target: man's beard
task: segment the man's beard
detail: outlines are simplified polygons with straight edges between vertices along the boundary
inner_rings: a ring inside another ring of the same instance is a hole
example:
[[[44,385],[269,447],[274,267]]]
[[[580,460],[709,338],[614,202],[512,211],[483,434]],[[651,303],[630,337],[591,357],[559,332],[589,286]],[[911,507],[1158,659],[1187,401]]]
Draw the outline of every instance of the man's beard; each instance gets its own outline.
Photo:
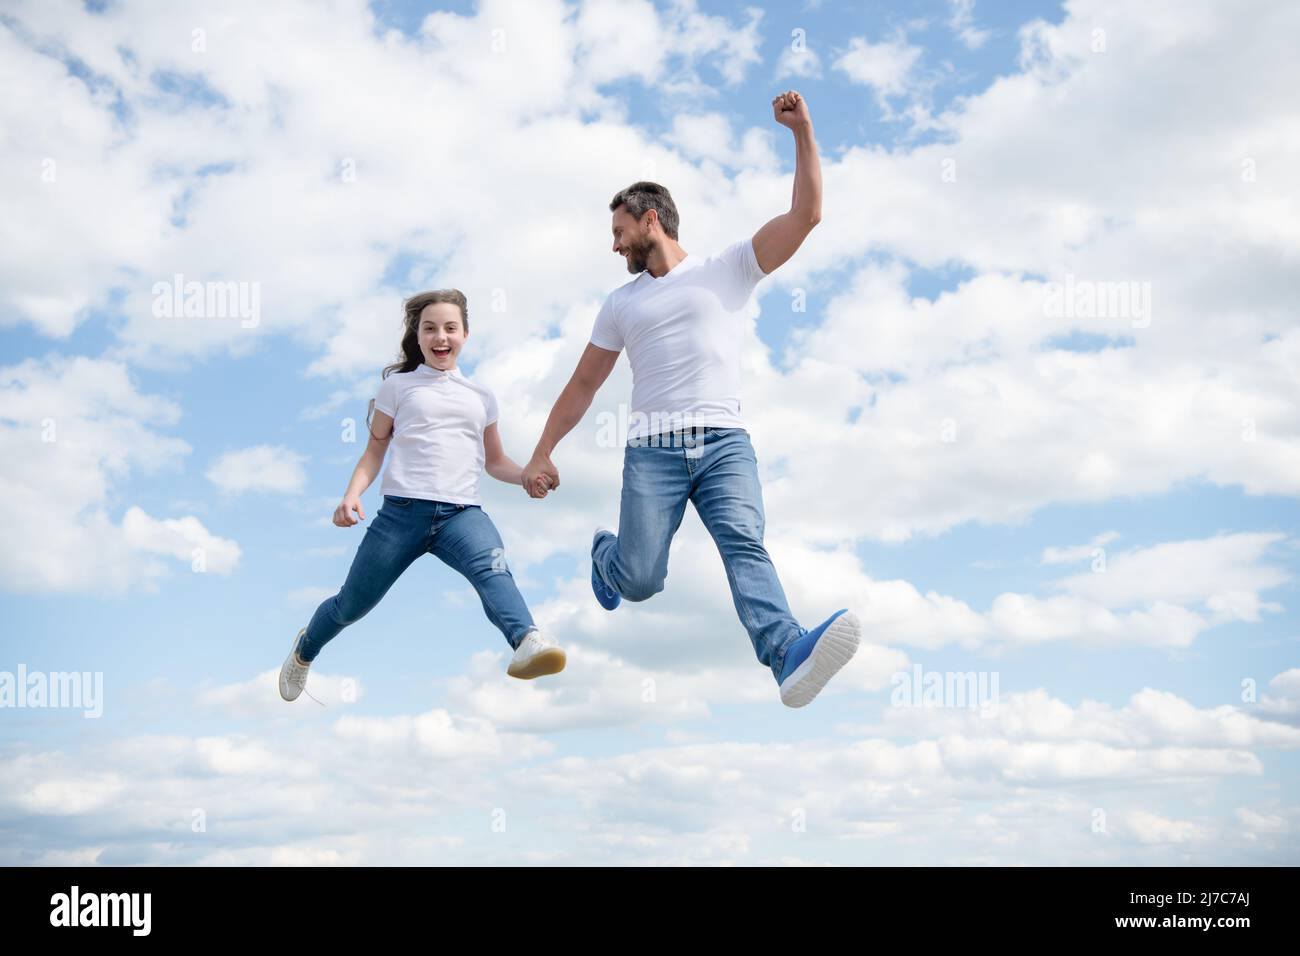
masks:
[[[636,246],[630,246],[627,258],[627,265],[629,273],[638,274],[646,270],[648,257],[653,250],[653,244],[647,240],[644,245]]]

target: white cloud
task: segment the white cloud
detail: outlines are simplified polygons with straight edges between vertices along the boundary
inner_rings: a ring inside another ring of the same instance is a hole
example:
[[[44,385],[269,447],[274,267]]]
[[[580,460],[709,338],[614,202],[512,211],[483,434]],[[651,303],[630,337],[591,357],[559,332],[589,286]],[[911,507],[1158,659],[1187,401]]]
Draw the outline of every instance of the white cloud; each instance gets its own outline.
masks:
[[[236,494],[251,491],[268,491],[286,493],[300,493],[306,485],[305,456],[283,446],[261,445],[223,453],[209,467],[205,474],[225,494]]]
[[[1139,842],[1145,844],[1181,844],[1193,841],[1205,841],[1214,835],[1212,831],[1191,821],[1170,820],[1149,812],[1135,809],[1126,815],[1124,822],[1128,829]]]
[[[986,29],[981,29],[975,26],[973,15],[974,0],[949,0],[950,14],[947,25],[955,32],[966,47],[973,50],[981,48],[990,36],[990,31]]]
[[[412,716],[377,717],[354,715],[341,716],[333,725],[333,733],[341,739],[383,752],[398,754],[408,752],[414,756],[450,760],[499,759],[522,759],[548,754],[553,750],[551,744],[531,736],[500,733],[490,721],[469,717],[455,717],[440,707]]]
[[[784,49],[778,59],[774,79],[781,79],[787,77],[794,77],[820,79],[823,71],[820,57],[815,50],[808,46],[797,48],[792,44]]]
[[[847,75],[853,82],[871,87],[882,101],[886,98],[903,94],[907,91],[912,80],[914,70],[923,52],[921,48],[908,43],[902,36],[872,44],[866,37],[854,37],[850,39],[848,50],[833,63],[833,67]]]
[[[584,90],[630,76],[649,87],[661,86],[675,94],[710,95],[713,89],[697,74],[700,66],[707,63],[729,86],[741,82],[750,65],[759,62],[761,9],[747,8],[745,25],[739,27],[722,17],[701,13],[695,0],[675,0],[660,8],[645,0],[603,0],[581,3],[575,22],[577,37],[574,61],[581,77],[578,87]]]
[[[986,714],[972,708],[907,705],[910,698],[901,697],[901,704],[885,709],[883,729],[891,735],[988,737],[1016,743],[1038,742],[1094,744],[1118,750],[1157,750],[1170,748],[1247,749],[1300,747],[1300,729],[1253,716],[1244,709],[1228,705],[1202,709],[1170,692],[1144,687],[1121,708],[1086,699],[1075,709],[1041,689],[1020,693],[999,694]]]
[[[535,680],[523,685],[505,675],[505,654],[485,651],[474,655],[465,673],[446,680],[448,704],[458,712],[478,716],[507,731],[539,733],[576,728],[592,729],[641,724],[692,722],[710,717],[710,702],[772,702],[776,697],[768,686],[771,678],[759,669],[708,669],[687,673],[636,667],[608,653],[566,640],[563,644],[568,657],[563,680]]]
[[[1090,543],[1067,547],[1049,546],[1043,550],[1041,561],[1046,564],[1074,563],[1086,560],[1094,560],[1104,555],[1104,545],[1119,538],[1120,534],[1115,531],[1108,531],[1094,537]]]
[[[1054,588],[1095,601],[1108,607],[1122,607],[1141,602],[1165,601],[1175,603],[1201,602],[1239,592],[1255,593],[1276,587],[1290,580],[1290,575],[1281,567],[1264,563],[1269,547],[1287,538],[1280,532],[1243,532],[1217,535],[1207,539],[1174,541],[1107,555],[1105,569],[1070,576],[1053,583]]]
[[[173,5],[139,23],[126,7],[57,18],[36,4],[15,13],[25,35],[67,50],[103,79],[100,95],[64,76],[64,66],[6,33],[14,73],[39,86],[59,84],[69,102],[58,125],[23,138],[59,159],[61,175],[48,189],[23,191],[24,218],[49,224],[49,231],[13,247],[11,291],[32,302],[55,294],[103,305],[112,277],[125,275],[121,354],[148,363],[223,350],[246,355],[264,335],[288,332],[321,347],[321,322],[342,327],[323,344],[336,359],[316,371],[349,371],[377,366],[395,347],[400,290],[376,288],[390,257],[406,251],[425,273],[434,262],[476,301],[505,285],[533,323],[584,288],[593,294],[607,283],[584,262],[558,265],[552,253],[558,242],[607,232],[603,199],[633,179],[641,162],[668,153],[616,119],[618,104],[599,95],[595,84],[633,75],[697,96],[710,89],[695,72],[706,65],[734,85],[758,59],[760,10],[747,10],[739,24],[700,12],[692,0],[679,0],[662,12],[658,37],[637,30],[647,11],[640,4],[587,4],[574,19],[560,2],[496,2],[467,17],[440,11],[425,18],[419,41],[367,39],[370,13],[362,2],[341,3],[328,18],[285,7],[230,21],[216,21],[200,9]],[[254,329],[223,320],[157,320],[150,315],[149,289],[174,274],[260,283],[264,320]],[[176,111],[148,79],[161,71],[196,76],[230,106]],[[522,177],[553,180],[504,244],[499,228],[483,234],[474,224],[520,215],[518,194],[497,187]],[[5,157],[13,182],[38,182],[41,156],[30,150]],[[483,334],[484,345],[515,338],[526,319],[521,309]],[[14,129],[41,122],[35,101],[9,104]],[[22,306],[17,313],[53,332],[71,329],[71,309],[56,323]],[[116,92],[133,112],[130,129],[116,126],[109,108]],[[101,228],[83,232],[66,224],[94,209]],[[196,23],[208,32],[206,51],[193,52],[189,40]],[[549,148],[558,139],[574,144],[568,157]],[[184,226],[169,223],[177,203],[184,204]],[[247,62],[267,63],[270,73],[251,74]],[[577,117],[592,110],[602,121],[583,124]],[[37,261],[61,260],[57,275]],[[68,236],[85,232],[78,248],[68,247]],[[293,37],[294,56],[285,56],[285,35]],[[97,157],[92,168],[76,165],[85,156]],[[511,144],[485,153],[482,143]],[[199,135],[215,123],[220,136]],[[97,204],[93,190],[111,191]]]
[[[1204,617],[1182,607],[1159,601],[1153,602],[1149,608],[1117,613],[1095,602],[1072,596],[1041,598],[1035,596],[1008,592],[996,596],[990,608],[989,617],[999,635],[1012,642],[1026,644],[1069,640],[1101,647],[1164,646],[1174,648],[1190,646],[1200,632],[1211,624]]]
[[[1288,820],[1280,814],[1260,813],[1249,808],[1241,807],[1236,812],[1236,816],[1239,822],[1246,827],[1251,838],[1257,838],[1260,834],[1270,836],[1291,833],[1295,827],[1294,821]]]
[[[1082,353],[1041,348],[1040,340],[1066,331],[1064,323],[1044,318],[1040,285],[984,275],[931,302],[906,297],[904,273],[896,266],[861,269],[845,293],[830,300],[822,328],[797,334],[790,350],[797,370],[814,360],[843,374],[851,364],[875,381],[862,397],[805,372],[797,390],[761,392],[755,404],[763,451],[780,466],[780,478],[764,485],[773,503],[795,508],[813,538],[843,535],[850,520],[867,536],[889,540],[941,533],[966,521],[1019,522],[1050,501],[1105,501],[1117,495],[1157,494],[1189,479],[1240,486],[1251,494],[1300,495],[1300,446],[1289,437],[1293,413],[1284,406],[1282,381],[1300,346],[1300,329],[1292,329],[1244,356],[1218,364],[1212,356],[1186,357],[1163,343]],[[788,421],[804,404],[820,406],[815,441]],[[793,375],[759,377],[759,384],[795,384]],[[787,421],[765,417],[777,403],[785,407]],[[844,507],[844,501],[871,501],[872,508]],[[1248,440],[1242,420],[1253,422]]]
[[[1100,645],[1188,647],[1203,629],[1235,620],[1259,622],[1261,610],[1282,612],[1280,603],[1261,600],[1261,593],[1290,581],[1290,575],[1279,565],[1266,563],[1267,549],[1286,538],[1281,532],[1221,534],[1207,539],[1176,541],[1104,555],[1091,571],[1049,582],[1048,588],[1066,593],[1045,598],[1009,592],[996,596],[990,609],[990,618],[1003,637],[1027,643],[1066,639]],[[1063,554],[1082,558],[1078,548],[1058,552],[1047,549],[1052,561],[1064,560]],[[1200,612],[1188,606],[1204,605]]]
[[[1285,721],[1295,724],[1300,724],[1300,668],[1291,668],[1272,678],[1267,685],[1274,693],[1264,695],[1258,704],[1260,711],[1277,720]]]
[[[335,719],[330,735],[282,725],[263,736],[236,734],[126,736],[81,752],[29,752],[0,760],[0,806],[25,825],[3,855],[6,862],[47,858],[41,832],[50,820],[76,836],[57,851],[97,862],[414,862],[434,860],[695,863],[757,862],[795,857],[807,863],[856,861],[908,849],[912,861],[1116,862],[1130,859],[1128,846],[1200,845],[1201,860],[1283,859],[1294,850],[1294,810],[1237,805],[1232,819],[1187,818],[1171,785],[1209,787],[1263,770],[1254,748],[1297,747],[1296,730],[1253,719],[1231,707],[1197,708],[1169,693],[1145,688],[1121,709],[1086,701],[1075,709],[1040,692],[1009,696],[995,719],[916,709],[893,728],[843,728],[837,738],[755,743],[711,742],[632,748],[598,757],[569,756],[539,733],[510,733],[488,719],[439,706],[414,714],[353,713]],[[1091,836],[1088,825],[1099,806],[1114,820],[1118,843]],[[324,842],[316,814],[327,808],[337,841]],[[899,744],[873,735],[919,734],[915,742]],[[197,809],[208,822],[203,833],[190,830]],[[1129,796],[1117,783],[1148,788]],[[393,832],[422,835],[393,843]],[[890,724],[905,717],[885,711]]]
[[[167,555],[190,563],[192,570],[228,575],[233,572],[240,558],[240,548],[234,541],[213,535],[193,516],[176,519],[154,519],[137,506],[131,506],[123,516],[121,528],[126,542],[137,551]]]
[[[119,489],[133,474],[180,470],[190,445],[165,433],[181,418],[178,406],[164,397],[138,392],[125,366],[115,361],[50,356],[0,368],[0,490],[10,507],[9,530],[0,549],[0,565],[7,589],[18,592],[119,593],[138,587],[151,590],[176,567],[229,575],[238,562],[241,552],[236,542],[213,534],[196,517],[156,518],[137,506],[129,506],[116,524],[110,514],[118,508]]]
[[[13,789],[6,787],[0,794],[0,801],[12,810],[47,816],[71,816],[88,813],[108,807],[127,790],[129,782],[122,774],[114,770],[79,772],[65,766],[57,755],[38,753],[18,756],[5,762],[6,776]]]
[[[582,4],[577,16],[578,51],[590,82],[597,85],[633,75],[647,85],[653,84],[663,69],[668,52],[667,24],[662,23],[653,3],[648,0],[611,0],[611,2]]]
[[[743,8],[747,19],[742,26],[736,26],[724,17],[705,14],[699,11],[696,0],[671,0],[666,10],[666,15],[676,34],[673,45],[689,60],[709,55],[726,85],[733,86],[742,82],[749,65],[760,62],[758,50],[761,40],[759,29],[764,10],[754,6]],[[680,89],[694,88],[696,84],[692,82]]]
[[[779,161],[773,149],[773,135],[768,131],[752,128],[745,133],[742,141],[737,144],[730,122],[721,113],[680,114],[675,117],[667,140],[685,156],[695,160],[709,160],[727,168],[742,168],[771,173],[778,171]]]

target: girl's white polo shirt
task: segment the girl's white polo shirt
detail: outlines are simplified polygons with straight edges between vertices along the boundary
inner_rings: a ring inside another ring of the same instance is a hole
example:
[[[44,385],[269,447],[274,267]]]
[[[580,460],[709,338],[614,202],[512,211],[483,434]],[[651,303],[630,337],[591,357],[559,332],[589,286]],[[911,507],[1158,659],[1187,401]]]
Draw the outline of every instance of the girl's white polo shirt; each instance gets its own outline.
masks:
[[[484,429],[498,419],[497,403],[491,390],[467,378],[458,369],[438,370],[424,363],[408,373],[394,372],[384,379],[376,395],[375,408],[394,418],[394,433],[389,443],[388,460],[381,487],[381,494],[465,504],[480,504],[479,479],[485,466]]]

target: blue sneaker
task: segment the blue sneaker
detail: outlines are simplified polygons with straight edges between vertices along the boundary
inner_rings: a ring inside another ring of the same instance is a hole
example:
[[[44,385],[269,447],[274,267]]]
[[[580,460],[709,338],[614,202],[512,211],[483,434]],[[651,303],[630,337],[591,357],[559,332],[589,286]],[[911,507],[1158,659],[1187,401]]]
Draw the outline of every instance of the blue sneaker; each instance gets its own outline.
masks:
[[[781,701],[789,707],[802,707],[811,702],[828,682],[855,654],[859,644],[860,624],[855,615],[842,608],[815,628],[796,640],[786,653],[779,682]]]
[[[614,589],[605,584],[598,571],[594,559],[594,553],[595,547],[602,534],[614,534],[612,530],[599,526],[594,533],[592,550],[593,556],[591,576],[591,580],[593,591],[598,602],[603,608],[610,611],[615,610],[621,603],[621,595]]]

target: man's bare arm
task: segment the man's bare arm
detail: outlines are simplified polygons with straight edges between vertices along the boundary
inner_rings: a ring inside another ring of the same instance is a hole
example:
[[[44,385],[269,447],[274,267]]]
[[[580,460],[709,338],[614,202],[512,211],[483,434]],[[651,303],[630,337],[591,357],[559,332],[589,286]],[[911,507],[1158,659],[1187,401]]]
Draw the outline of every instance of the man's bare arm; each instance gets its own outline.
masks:
[[[596,393],[608,377],[617,362],[619,352],[600,348],[589,342],[569,381],[555,402],[532,458],[524,470],[524,485],[533,497],[541,497],[536,481],[543,474],[550,477],[550,489],[559,488],[559,472],[550,460],[550,455],[561,440],[576,426],[588,409]]]
[[[822,188],[820,162],[806,101],[796,92],[790,91],[777,96],[773,102],[774,116],[778,123],[791,129],[796,143],[796,165],[790,210],[770,220],[753,237],[754,253],[760,268],[765,274],[770,273],[790,259],[821,219]]]

